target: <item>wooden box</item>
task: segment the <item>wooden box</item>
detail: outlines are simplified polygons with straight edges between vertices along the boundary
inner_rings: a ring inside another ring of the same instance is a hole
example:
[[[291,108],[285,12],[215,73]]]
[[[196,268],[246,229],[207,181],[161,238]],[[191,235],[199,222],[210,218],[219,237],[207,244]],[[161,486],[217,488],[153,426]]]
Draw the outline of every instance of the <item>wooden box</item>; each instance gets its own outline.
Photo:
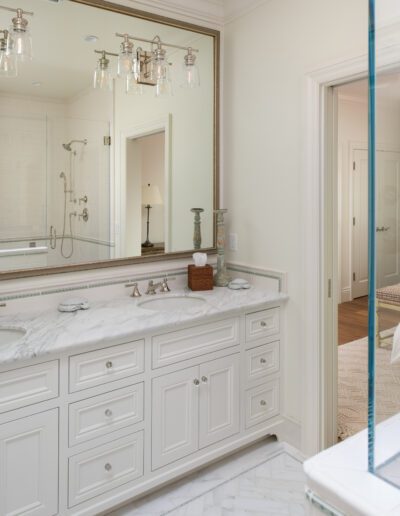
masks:
[[[213,289],[213,267],[207,264],[207,265],[199,267],[192,264],[193,265],[188,265],[188,287],[193,291],[204,291]]]

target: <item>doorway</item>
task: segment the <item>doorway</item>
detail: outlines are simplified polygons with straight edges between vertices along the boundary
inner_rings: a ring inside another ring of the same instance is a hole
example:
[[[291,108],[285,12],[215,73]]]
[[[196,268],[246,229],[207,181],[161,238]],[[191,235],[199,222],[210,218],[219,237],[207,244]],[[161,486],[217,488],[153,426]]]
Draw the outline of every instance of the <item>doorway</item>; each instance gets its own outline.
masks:
[[[338,236],[338,290],[337,425],[338,440],[343,440],[367,427],[368,299],[368,147],[368,80],[360,80],[335,87],[337,100],[337,134]],[[399,240],[400,200],[400,149],[396,142],[400,129],[399,115],[398,74],[393,74],[385,83],[385,88],[379,91],[380,102],[377,108],[379,116],[378,139],[376,151],[377,177],[376,193],[377,211],[377,258],[379,266],[377,270],[377,289],[400,283],[400,245]],[[389,378],[397,375],[390,361],[391,342],[388,348],[377,348],[376,355],[378,371],[378,388],[381,392],[380,407],[384,419],[393,412],[394,400],[400,400],[400,390],[391,386]],[[379,312],[379,329],[383,335],[393,335],[393,329],[398,323],[398,313],[382,308]]]

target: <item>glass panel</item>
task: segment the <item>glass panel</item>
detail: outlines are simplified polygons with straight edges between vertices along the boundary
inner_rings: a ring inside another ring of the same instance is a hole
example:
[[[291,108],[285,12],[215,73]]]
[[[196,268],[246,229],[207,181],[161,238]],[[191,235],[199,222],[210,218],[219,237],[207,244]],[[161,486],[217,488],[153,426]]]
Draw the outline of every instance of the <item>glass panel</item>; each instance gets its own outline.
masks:
[[[385,15],[385,0],[370,1],[371,18],[370,29],[370,143],[369,164],[369,215],[370,219],[369,228],[370,261],[369,368],[370,381],[369,398],[369,469],[385,480],[400,488],[400,444],[397,437],[400,431],[400,334],[397,330],[400,320],[400,63],[388,61],[388,53],[382,49],[387,46],[387,33]],[[392,34],[391,45],[400,43],[399,34]]]

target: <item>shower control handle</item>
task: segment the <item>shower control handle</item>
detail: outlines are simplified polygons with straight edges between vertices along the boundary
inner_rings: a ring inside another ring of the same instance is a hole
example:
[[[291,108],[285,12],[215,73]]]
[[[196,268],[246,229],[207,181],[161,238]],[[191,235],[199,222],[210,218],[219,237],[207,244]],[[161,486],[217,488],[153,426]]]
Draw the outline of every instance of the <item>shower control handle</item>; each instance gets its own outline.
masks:
[[[88,198],[87,195],[82,196],[84,197],[79,198],[79,206],[82,203],[86,204],[88,202]]]
[[[84,208],[81,214],[79,214],[79,219],[81,219],[81,217],[84,222],[87,222],[89,218],[89,213],[87,208]]]

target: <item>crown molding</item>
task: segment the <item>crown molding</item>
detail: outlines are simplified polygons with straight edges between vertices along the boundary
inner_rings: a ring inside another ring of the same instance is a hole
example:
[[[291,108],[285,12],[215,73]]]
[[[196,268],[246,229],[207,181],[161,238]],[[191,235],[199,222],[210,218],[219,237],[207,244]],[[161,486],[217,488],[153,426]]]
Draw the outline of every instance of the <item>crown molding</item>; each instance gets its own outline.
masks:
[[[205,26],[209,28],[221,29],[224,23],[224,17],[223,0],[108,0],[114,3],[149,12],[155,14],[172,18],[182,21]]]

